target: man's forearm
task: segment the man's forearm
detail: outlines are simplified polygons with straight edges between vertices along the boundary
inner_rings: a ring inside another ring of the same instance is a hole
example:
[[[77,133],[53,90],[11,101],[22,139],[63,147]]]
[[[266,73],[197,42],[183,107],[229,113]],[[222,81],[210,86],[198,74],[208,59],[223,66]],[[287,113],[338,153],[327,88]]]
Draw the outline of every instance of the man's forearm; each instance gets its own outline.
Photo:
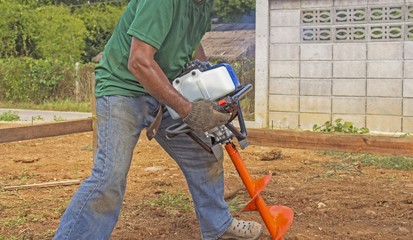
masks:
[[[173,109],[183,118],[187,115],[191,108],[191,103],[175,90],[162,70],[153,58],[154,50],[144,43],[134,38],[133,37],[132,43],[131,54],[128,67],[130,72],[136,77],[148,93],[162,103],[167,105]]]

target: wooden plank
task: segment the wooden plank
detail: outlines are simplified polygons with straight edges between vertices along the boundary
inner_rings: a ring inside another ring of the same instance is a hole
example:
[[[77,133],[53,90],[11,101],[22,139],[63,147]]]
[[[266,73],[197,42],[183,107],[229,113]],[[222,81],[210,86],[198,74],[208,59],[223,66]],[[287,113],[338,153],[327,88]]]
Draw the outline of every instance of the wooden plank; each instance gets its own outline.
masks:
[[[85,119],[68,121],[35,125],[0,129],[0,143],[33,139],[46,137],[50,137],[75,133],[88,132],[93,130],[92,125],[92,119],[88,118],[90,119]]]
[[[65,186],[81,184],[79,179],[74,179],[76,180],[67,180],[55,182],[39,183],[34,184],[30,184],[11,186],[6,186],[2,189],[5,190],[16,190],[21,189],[40,188],[46,187]]]
[[[321,150],[329,150],[351,152],[379,153],[382,154],[407,155],[413,155],[413,138],[406,138],[352,134],[326,133],[307,132],[303,131],[281,130],[255,129],[249,129],[247,139],[251,144],[267,146]]]
[[[375,153],[399,155],[413,155],[413,138],[405,138],[365,135],[341,134],[335,133],[331,134],[288,130],[250,129],[248,129],[248,136],[247,140],[252,144],[266,146],[293,148],[355,152]],[[69,121],[20,127],[12,128],[0,129],[0,143],[25,140],[46,137],[50,137],[69,134],[93,131],[96,132],[92,125],[93,119],[86,119]]]

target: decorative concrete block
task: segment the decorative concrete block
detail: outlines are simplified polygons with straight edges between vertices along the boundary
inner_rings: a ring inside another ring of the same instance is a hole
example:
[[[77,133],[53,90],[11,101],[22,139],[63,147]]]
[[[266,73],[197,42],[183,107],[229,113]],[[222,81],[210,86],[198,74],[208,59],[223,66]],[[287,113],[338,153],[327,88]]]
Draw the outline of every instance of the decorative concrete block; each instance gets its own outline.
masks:
[[[302,45],[301,46],[301,60],[332,60],[332,44],[304,44]]]
[[[336,60],[354,60],[358,61],[362,60],[366,60],[367,56],[367,47],[366,43],[334,43],[333,48],[333,59]]]
[[[366,92],[366,80],[364,79],[333,79],[333,85],[332,89],[334,97],[335,96],[365,96]]]
[[[333,77],[336,78],[365,78],[366,76],[366,62],[364,61],[334,61],[333,66]]]
[[[270,59],[273,60],[284,60],[282,61],[289,60],[299,60],[300,58],[300,47],[299,45],[287,44],[271,44],[270,51]]]
[[[404,0],[368,0],[368,4],[370,5],[383,4],[403,4],[404,2]]]
[[[404,78],[408,78],[413,79],[413,61],[405,61],[404,66]]]
[[[404,99],[403,102],[403,116],[413,116],[413,99]]]
[[[299,110],[299,98],[298,96],[278,95],[270,95],[269,98],[269,110],[271,111],[286,112],[298,112]]]
[[[316,8],[323,7],[332,7],[333,5],[333,0],[301,0],[301,7],[304,8],[313,8],[318,7]]]
[[[334,6],[337,7],[352,6],[354,5],[359,6],[363,6],[367,4],[367,0],[344,0],[346,1],[340,0],[334,0]]]
[[[290,78],[272,78],[270,79],[269,88],[269,92],[270,94],[281,95],[298,95],[299,93],[299,81],[298,79]]]
[[[405,133],[413,133],[413,117],[404,117],[403,120],[403,127],[402,132]]]
[[[413,97],[413,79],[405,79],[403,82],[403,97]]]
[[[271,61],[270,64],[270,77],[285,78],[298,78],[300,75],[299,71],[300,67],[298,61]]]
[[[300,0],[271,0],[270,3],[270,9],[299,9],[300,7]],[[265,1],[269,1],[267,0],[262,0]]]
[[[270,30],[270,42],[273,43],[300,43],[301,35],[300,31],[300,27],[271,27]]]
[[[302,61],[300,65],[300,69],[301,77],[304,78],[319,78],[317,79],[324,78],[331,78],[332,76],[332,62],[328,61]]]
[[[385,133],[400,133],[401,131],[402,118],[399,116],[393,116],[373,115],[367,115],[366,118],[366,127],[373,133],[378,133],[376,132]]]
[[[337,120],[338,119],[342,119],[342,123],[346,122],[351,122],[355,127],[360,128],[365,127],[366,125],[365,115],[361,115],[343,114],[333,114],[332,117],[333,121]]]
[[[365,114],[366,110],[366,99],[363,97],[344,97],[346,98],[341,97],[341,98],[336,97],[332,99],[332,111],[333,113],[346,114]]]
[[[366,112],[367,114],[380,115],[390,115],[401,116],[402,114],[402,99],[400,98],[367,98],[367,108]]]
[[[403,63],[400,61],[372,61],[367,63],[367,77],[370,78],[402,78],[403,76]]]
[[[309,113],[301,113],[300,116],[299,121],[299,125],[301,129],[307,129],[305,130],[312,129],[314,125],[314,124],[321,125],[325,124],[327,121],[331,121],[331,115],[329,114]]]
[[[403,81],[400,79],[368,79],[367,82],[367,96],[382,97],[401,97],[402,95],[402,89]]]
[[[269,128],[274,129],[295,129],[299,128],[299,114],[297,113],[274,112],[273,112],[269,112],[269,122],[268,124]]]
[[[282,27],[291,26],[300,26],[301,21],[300,18],[300,10],[272,10],[270,14],[270,26],[284,26]]]
[[[331,111],[331,98],[329,97],[303,96],[301,97],[300,98],[300,112],[315,113],[330,113]]]
[[[413,42],[405,42],[404,45],[404,58],[407,60],[413,60]]]
[[[304,79],[300,81],[300,95],[305,96],[331,96],[331,80],[322,80],[308,79]]]
[[[367,46],[368,55],[368,59],[373,60],[403,60],[404,44],[400,42],[369,42]]]

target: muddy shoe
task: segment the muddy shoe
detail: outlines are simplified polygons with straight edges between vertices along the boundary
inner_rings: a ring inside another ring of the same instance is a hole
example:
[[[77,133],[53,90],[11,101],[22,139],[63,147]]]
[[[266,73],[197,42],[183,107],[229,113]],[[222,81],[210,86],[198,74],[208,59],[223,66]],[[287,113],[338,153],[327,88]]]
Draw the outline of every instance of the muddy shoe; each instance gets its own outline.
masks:
[[[224,239],[245,240],[255,240],[259,238],[261,236],[262,232],[262,226],[258,223],[257,222],[249,221],[238,220],[234,218],[231,224],[226,232],[219,238],[217,239]]]

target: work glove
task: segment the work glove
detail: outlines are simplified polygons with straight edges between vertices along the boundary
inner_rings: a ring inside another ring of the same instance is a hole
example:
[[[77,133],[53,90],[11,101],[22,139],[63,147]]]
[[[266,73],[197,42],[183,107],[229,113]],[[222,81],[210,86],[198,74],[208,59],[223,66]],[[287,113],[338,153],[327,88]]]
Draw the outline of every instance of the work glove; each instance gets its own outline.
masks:
[[[226,113],[220,112],[217,104],[211,101],[207,100],[199,100],[201,101],[192,102],[192,108],[188,114],[183,120],[190,128],[197,131],[201,131],[205,132],[217,126],[227,124],[231,116],[231,113]]]

